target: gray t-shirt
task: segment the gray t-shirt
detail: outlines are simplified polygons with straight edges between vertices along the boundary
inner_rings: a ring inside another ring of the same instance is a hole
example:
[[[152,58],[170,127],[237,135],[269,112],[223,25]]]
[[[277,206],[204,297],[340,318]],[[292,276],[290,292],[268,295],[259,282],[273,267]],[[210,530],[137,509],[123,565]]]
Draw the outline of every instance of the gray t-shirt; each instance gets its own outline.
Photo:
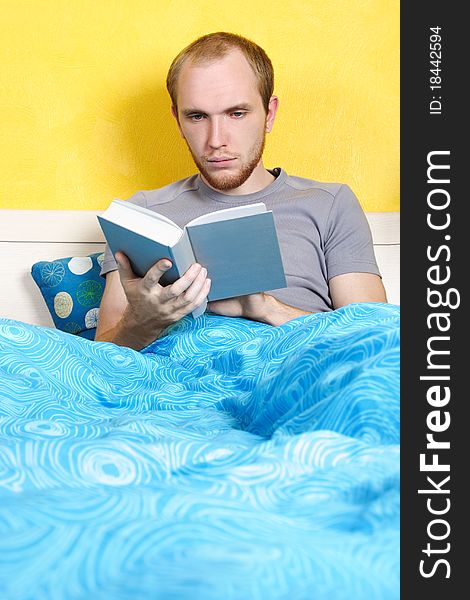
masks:
[[[270,291],[274,297],[287,304],[311,312],[332,311],[333,307],[329,294],[328,281],[338,275],[351,272],[365,272],[380,275],[375,258],[369,224],[356,197],[347,185],[336,183],[325,183],[289,175],[283,170],[278,168],[271,171],[276,178],[269,186],[257,192],[245,195],[229,195],[214,190],[205,184],[198,174],[155,190],[141,191],[130,197],[129,201],[160,213],[169,218],[182,227],[191,220],[206,213],[235,206],[262,202],[273,211],[288,288]],[[102,276],[117,268],[115,260],[107,246],[101,272]]]

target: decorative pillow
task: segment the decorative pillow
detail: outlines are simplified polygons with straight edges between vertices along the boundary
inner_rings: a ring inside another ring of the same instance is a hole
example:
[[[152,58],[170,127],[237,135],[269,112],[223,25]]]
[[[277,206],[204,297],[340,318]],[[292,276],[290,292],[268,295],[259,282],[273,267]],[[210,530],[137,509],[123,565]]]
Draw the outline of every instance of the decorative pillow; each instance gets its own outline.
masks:
[[[56,328],[66,332],[93,340],[95,336],[100,303],[104,289],[104,279],[99,275],[104,253],[96,253],[81,257],[70,257],[38,262],[32,265],[31,272],[33,279],[38,286],[45,301]]]

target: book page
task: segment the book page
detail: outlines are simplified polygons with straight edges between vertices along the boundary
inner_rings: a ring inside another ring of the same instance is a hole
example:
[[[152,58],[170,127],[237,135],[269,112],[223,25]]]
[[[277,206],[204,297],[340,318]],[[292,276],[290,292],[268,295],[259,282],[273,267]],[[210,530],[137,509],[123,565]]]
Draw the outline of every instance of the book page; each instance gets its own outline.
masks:
[[[123,200],[114,200],[109,207],[101,216],[108,220],[149,238],[158,240],[161,243],[171,247],[181,238],[183,231],[176,223],[164,216],[148,209]]]
[[[124,206],[131,209],[143,214],[147,215],[152,218],[163,222],[173,226],[181,230],[179,226],[170,219],[159,213],[133,203],[119,199],[115,199],[111,205],[110,208],[115,205],[120,206]]]
[[[199,225],[217,222],[253,215],[266,212],[266,207],[264,203],[256,203],[249,205],[243,205],[220,210],[203,215],[194,219],[188,223],[186,227],[189,227],[193,225]]]

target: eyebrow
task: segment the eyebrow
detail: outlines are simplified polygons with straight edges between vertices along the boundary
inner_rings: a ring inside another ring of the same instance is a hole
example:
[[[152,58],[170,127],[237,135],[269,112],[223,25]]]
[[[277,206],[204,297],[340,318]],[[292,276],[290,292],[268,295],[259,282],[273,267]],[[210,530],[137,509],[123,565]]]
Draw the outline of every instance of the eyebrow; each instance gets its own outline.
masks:
[[[238,110],[251,110],[252,106],[246,102],[236,103],[235,105],[224,110],[225,113],[235,112]],[[193,114],[207,114],[206,111],[196,108],[188,108],[181,111],[183,116],[189,116]]]

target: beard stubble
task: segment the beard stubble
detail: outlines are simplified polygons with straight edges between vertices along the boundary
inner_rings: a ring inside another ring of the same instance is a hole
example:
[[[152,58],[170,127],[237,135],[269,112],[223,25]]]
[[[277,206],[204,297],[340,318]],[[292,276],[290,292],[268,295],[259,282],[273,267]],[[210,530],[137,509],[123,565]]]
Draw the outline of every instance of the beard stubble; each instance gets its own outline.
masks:
[[[187,145],[193,159],[198,169],[205,180],[210,186],[219,191],[229,191],[237,188],[244,184],[250,176],[260,161],[264,150],[266,138],[265,131],[263,135],[251,149],[247,159],[241,166],[238,172],[231,174],[225,174],[222,172],[217,175],[213,175],[205,166],[205,163],[200,158],[195,156],[188,143]]]

